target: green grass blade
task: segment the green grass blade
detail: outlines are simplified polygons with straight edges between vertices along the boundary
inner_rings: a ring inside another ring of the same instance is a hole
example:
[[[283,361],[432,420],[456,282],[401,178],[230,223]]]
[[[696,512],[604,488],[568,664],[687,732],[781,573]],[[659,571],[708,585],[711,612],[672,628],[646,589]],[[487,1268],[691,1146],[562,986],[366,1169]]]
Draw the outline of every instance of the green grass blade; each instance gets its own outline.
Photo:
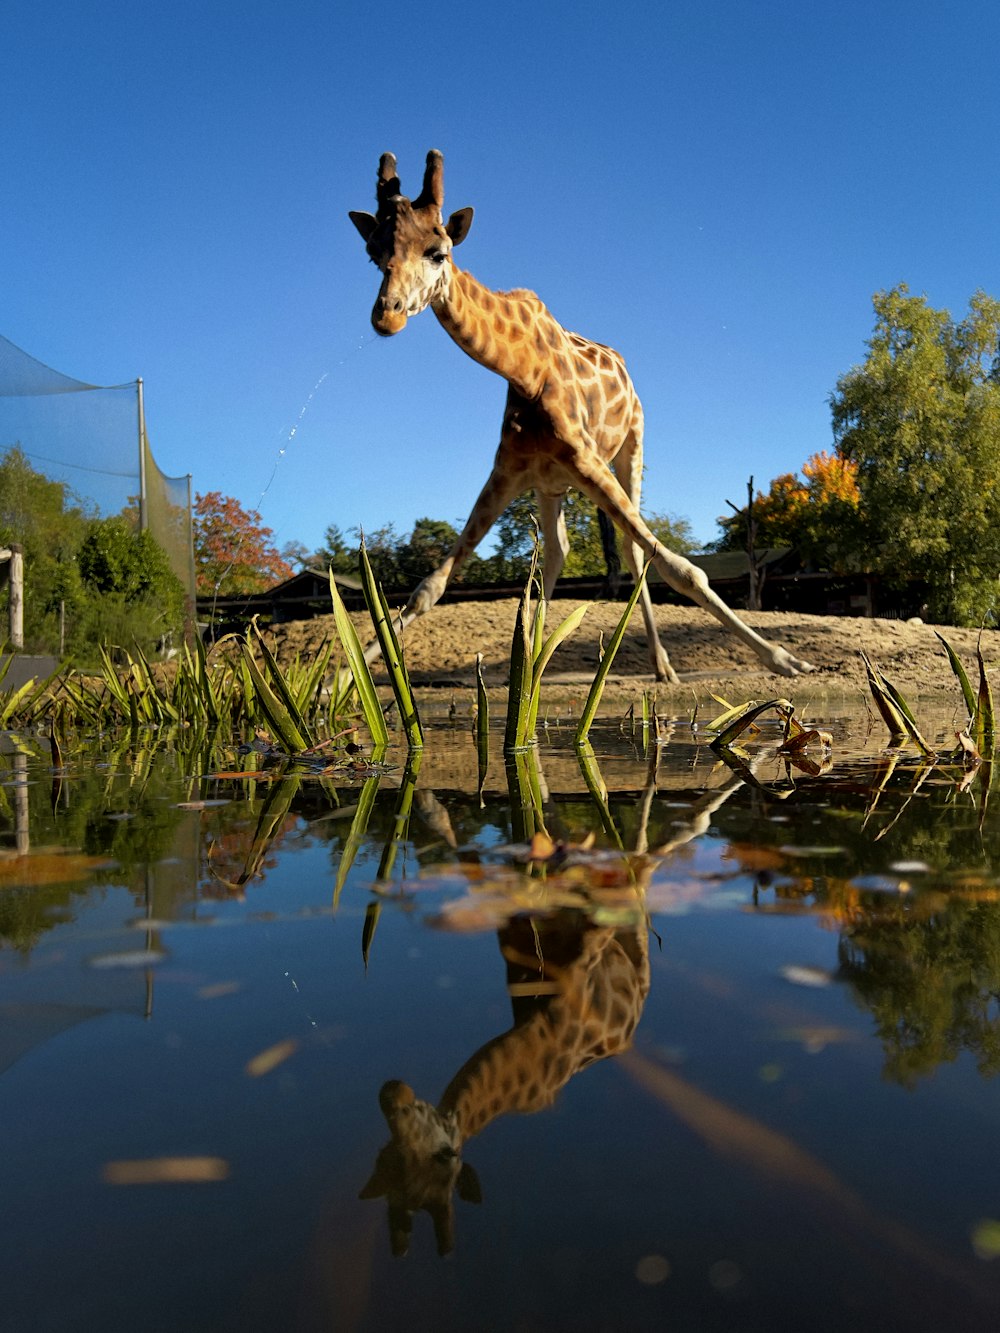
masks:
[[[525,843],[530,842],[537,828],[543,827],[540,809],[535,800],[531,775],[528,768],[528,753],[524,750],[507,753],[505,763],[510,805],[512,839],[514,843]]]
[[[376,901],[368,904],[366,910],[362,933],[362,954],[364,966],[367,972],[372,944],[382,908],[381,902]]]
[[[397,853],[406,837],[412,808],[413,795],[422,761],[422,752],[418,750],[410,752],[404,771],[398,795],[392,834],[383,849],[376,877],[380,881],[390,877]]]
[[[540,699],[540,692],[543,673],[556,650],[579,626],[589,608],[589,604],[583,604],[568,615],[544,641],[533,660],[529,707],[528,736],[534,733]]]
[[[476,717],[476,737],[478,768],[478,785],[481,796],[489,763],[489,700],[482,672],[483,653],[478,653],[476,659],[477,710]]]
[[[341,597],[331,569],[329,576],[331,594],[337,630],[358,694],[362,710],[375,747],[388,746],[389,733],[373,679],[364,655],[363,647]]]
[[[216,726],[221,722],[221,712],[215,687],[209,672],[207,650],[200,636],[195,637],[195,649],[193,657],[185,645],[186,660],[190,662],[193,668],[192,677],[197,683],[197,696],[199,703],[199,711],[211,725]]]
[[[260,810],[251,845],[243,869],[235,882],[241,888],[257,876],[265,857],[286,819],[293,798],[300,786],[301,776],[297,774],[285,774],[270,787]]]
[[[384,594],[373,573],[364,541],[362,540],[359,554],[362,585],[365,598],[382,652],[383,661],[389,673],[390,681],[409,749],[421,749],[424,744],[421,723],[390,611]]]
[[[906,733],[924,754],[931,755],[935,753],[933,749],[920,732],[913,713],[908,703],[893,683],[886,678],[880,669],[876,667],[876,671],[881,684],[902,718],[904,727]]]
[[[948,642],[936,629],[935,634],[943,645],[947,653],[952,670],[959,682],[970,719],[976,714],[976,697],[968,676],[962,663],[954,650]]]
[[[619,850],[624,850],[621,836],[610,812],[607,799],[608,793],[594,750],[589,741],[585,740],[577,744],[577,756],[582,775],[591,797],[599,812],[602,824],[609,838]]]
[[[531,647],[528,635],[527,620],[530,613],[529,604],[529,591],[527,586],[519,603],[512,641],[509,671],[509,690],[504,743],[505,753],[525,748],[529,739],[527,731],[531,689]]]
[[[635,586],[604,655],[591,686],[576,733],[576,743],[579,744],[586,740],[600,704],[607,678],[615,657],[623,639],[629,621],[645,584],[648,565],[647,561],[635,583]]]
[[[307,748],[315,743],[300,708],[297,700],[289,686],[286,677],[267,645],[255,621],[248,626],[247,641],[255,652],[259,652],[264,665],[263,674],[271,691],[278,701],[297,734],[302,737],[304,744],[298,748]]]
[[[349,832],[344,842],[336,873],[332,906],[336,909],[350,869],[365,838],[381,780],[381,775],[376,773],[365,781],[361,789]]]
[[[254,694],[262,715],[275,739],[289,752],[294,753],[307,749],[311,743],[298,728],[294,718],[285,705],[284,701],[276,694],[256,663],[250,643],[245,643],[242,650],[244,666],[252,683]]]
[[[881,674],[862,650],[860,654],[864,663],[870,691],[877,708],[890,733],[890,742],[894,743],[905,739],[908,734],[904,719],[885,689],[881,678]]]
[[[123,683],[106,645],[102,643],[99,647],[99,653],[101,660],[103,681],[110,695],[123,713],[128,714],[129,710],[128,692]]]
[[[58,670],[40,683],[34,678],[28,680],[21,686],[9,692],[0,691],[0,727],[7,728],[12,720],[26,722],[32,720],[37,702],[58,674]]]
[[[979,668],[979,688],[976,712],[976,721],[977,743],[980,753],[985,759],[992,760],[996,742],[996,725],[994,700],[981,649],[981,644],[977,644],[977,656]]]

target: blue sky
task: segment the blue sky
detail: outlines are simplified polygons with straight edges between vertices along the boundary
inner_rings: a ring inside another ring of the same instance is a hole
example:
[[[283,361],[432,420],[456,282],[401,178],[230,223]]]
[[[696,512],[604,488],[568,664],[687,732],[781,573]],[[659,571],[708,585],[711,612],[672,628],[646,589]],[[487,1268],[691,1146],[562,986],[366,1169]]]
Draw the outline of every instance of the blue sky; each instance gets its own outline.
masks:
[[[646,412],[646,510],[686,515],[703,541],[752,473],[760,486],[831,444],[828,398],[839,375],[864,356],[873,292],[903,282],[960,317],[977,287],[1000,297],[1000,10],[993,0],[812,0],[577,3],[516,0],[493,6],[313,3],[4,0],[0,49],[0,333],[48,365],[89,382],[113,384],[143,376],[150,436],[161,468],[259,509],[278,541],[320,545],[327,524],[372,529],[391,520],[402,534],[422,515],[462,523],[488,473],[498,438],[505,384],[461,354],[427,311],[395,339],[376,340],[368,321],[378,282],[346,210],[371,209],[378,154],[396,152],[405,191],[416,194],[427,148],[445,152],[446,210],[475,205],[475,226],[455,258],[492,287],[532,287],[566,326],[624,352]]]

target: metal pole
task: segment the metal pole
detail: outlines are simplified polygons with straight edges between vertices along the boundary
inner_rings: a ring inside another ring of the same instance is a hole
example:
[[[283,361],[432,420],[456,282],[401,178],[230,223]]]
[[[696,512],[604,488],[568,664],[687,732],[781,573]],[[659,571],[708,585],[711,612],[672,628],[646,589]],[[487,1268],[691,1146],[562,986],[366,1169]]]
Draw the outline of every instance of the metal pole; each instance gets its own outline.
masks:
[[[191,643],[199,634],[197,619],[197,590],[194,545],[192,499],[192,473],[187,475],[187,507],[186,514],[187,536],[186,544],[187,586],[185,625],[185,639]]]
[[[146,431],[144,409],[143,381],[141,377],[136,380],[137,394],[140,492],[139,501],[139,526],[141,532],[148,529],[147,485],[146,470]]]

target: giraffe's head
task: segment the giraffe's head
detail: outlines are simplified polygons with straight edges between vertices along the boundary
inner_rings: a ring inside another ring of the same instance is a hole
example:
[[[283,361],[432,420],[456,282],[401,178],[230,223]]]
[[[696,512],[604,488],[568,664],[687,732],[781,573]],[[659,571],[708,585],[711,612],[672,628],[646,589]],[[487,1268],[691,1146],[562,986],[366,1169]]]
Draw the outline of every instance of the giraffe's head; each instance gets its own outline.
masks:
[[[472,1167],[461,1161],[461,1137],[454,1113],[442,1113],[428,1103],[417,1099],[410,1086],[395,1080],[384,1083],[378,1099],[392,1137],[379,1153],[373,1173],[359,1195],[361,1199],[387,1198],[391,1248],[395,1257],[407,1254],[414,1211],[426,1210],[432,1218],[439,1255],[449,1254],[454,1247],[454,1221],[453,1192],[467,1202],[482,1202],[478,1178]]]
[[[379,268],[384,277],[371,316],[376,332],[387,337],[403,329],[409,316],[416,314],[447,293],[451,277],[450,251],[467,236],[474,212],[471,208],[461,209],[443,221],[443,157],[439,151],[428,152],[422,191],[413,202],[401,194],[395,156],[385,152],[380,160],[377,182],[377,214],[353,211],[348,214],[364,240],[369,257]]]

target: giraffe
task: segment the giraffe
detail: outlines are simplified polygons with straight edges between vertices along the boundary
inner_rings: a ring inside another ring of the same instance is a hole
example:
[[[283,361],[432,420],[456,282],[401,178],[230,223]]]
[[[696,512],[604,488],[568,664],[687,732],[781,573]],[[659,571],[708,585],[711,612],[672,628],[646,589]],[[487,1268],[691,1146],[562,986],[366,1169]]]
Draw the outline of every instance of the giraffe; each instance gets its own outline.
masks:
[[[359,1198],[387,1198],[391,1251],[397,1257],[407,1254],[415,1211],[427,1211],[432,1218],[439,1255],[454,1249],[454,1193],[465,1202],[481,1203],[482,1191],[476,1171],[461,1158],[465,1142],[508,1113],[533,1114],[552,1105],[563,1086],[594,1062],[629,1051],[650,990],[649,933],[645,894],[654,869],[681,847],[708,832],[712,817],[745,782],[739,774],[698,797],[667,843],[649,849],[647,827],[656,790],[658,754],[653,753],[639,812],[635,850],[628,860],[634,898],[626,921],[618,904],[618,925],[595,924],[586,910],[564,908],[550,916],[515,915],[498,933],[514,1018],[512,1026],[480,1047],[455,1073],[436,1105],[418,1098],[409,1084],[393,1078],[382,1085],[378,1101],[391,1133]]]
[[[374,1171],[358,1197],[364,1199],[387,1198],[391,1251],[398,1257],[407,1253],[414,1211],[423,1210],[431,1215],[439,1255],[454,1249],[454,1193],[467,1202],[481,1203],[482,1193],[477,1173],[461,1156],[463,1144],[504,1113],[532,1114],[551,1105],[564,1084],[590,1064],[628,1049],[649,990],[648,936],[645,920],[626,928],[594,926],[577,912],[566,910],[551,919],[514,918],[499,934],[512,1000],[514,1025],[475,1052],[450,1081],[436,1106],[417,1098],[411,1086],[398,1080],[387,1081],[380,1090],[379,1103],[391,1136],[378,1155]]]
[[[429,307],[461,350],[509,383],[499,446],[492,470],[449,557],[415,589],[400,619],[402,628],[432,607],[510,501],[530,488],[535,490],[543,542],[543,591],[550,599],[569,547],[561,501],[570,487],[580,490],[623,532],[624,558],[634,578],[645,554],[670,586],[707,610],[752,649],[768,669],[785,676],[811,670],[810,665],[754,632],[710,588],[704,572],[657,541],[638,512],[642,474],[643,412],[621,354],[564,329],[534,293],[523,289],[495,293],[455,265],[451,251],[468,236],[473,208],[461,208],[444,220],[443,156],[435,149],[428,152],[421,193],[413,201],[402,195],[394,154],[383,153],[377,174],[377,214],[351,211],[349,215],[383,277],[370,321],[378,334],[389,337],[403,330],[409,318]],[[657,633],[651,597],[644,587],[641,602],[653,670],[658,680],[679,681]],[[369,661],[379,654],[376,642],[365,651]]]

